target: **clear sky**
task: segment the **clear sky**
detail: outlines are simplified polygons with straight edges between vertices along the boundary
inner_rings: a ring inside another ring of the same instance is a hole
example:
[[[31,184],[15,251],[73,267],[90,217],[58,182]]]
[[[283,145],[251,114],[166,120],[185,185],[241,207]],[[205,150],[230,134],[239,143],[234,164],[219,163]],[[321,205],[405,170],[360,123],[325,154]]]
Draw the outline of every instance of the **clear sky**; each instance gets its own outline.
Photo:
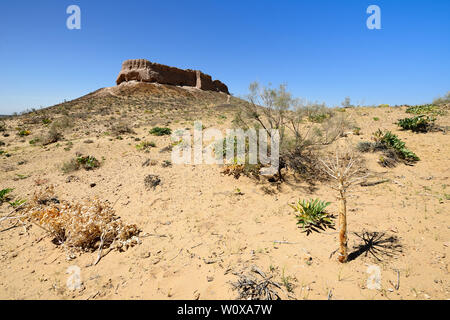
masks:
[[[50,0],[30,1],[0,1],[0,115],[35,107],[48,106],[86,94],[102,87],[113,86],[123,60],[142,57],[151,61],[183,68],[199,69],[226,83],[234,95],[246,94],[250,82],[257,80],[263,84],[287,84],[290,91],[296,96],[334,106],[350,96],[354,104],[413,104],[430,102],[450,90],[450,1],[380,0],[314,0],[270,0],[233,0],[157,1]],[[373,3],[381,8],[381,30],[370,30],[366,27],[367,7]],[[74,4],[81,8],[81,30],[70,30],[66,28],[67,7]]]

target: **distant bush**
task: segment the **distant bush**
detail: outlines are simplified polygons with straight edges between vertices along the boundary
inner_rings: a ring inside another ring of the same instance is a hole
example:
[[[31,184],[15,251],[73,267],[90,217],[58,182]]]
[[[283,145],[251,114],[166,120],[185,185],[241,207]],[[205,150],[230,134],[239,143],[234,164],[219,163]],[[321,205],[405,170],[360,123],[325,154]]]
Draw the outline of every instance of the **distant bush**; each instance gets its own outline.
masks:
[[[64,162],[62,169],[64,173],[68,173],[79,170],[81,168],[85,169],[86,170],[92,170],[99,167],[100,163],[95,157],[91,156],[79,156],[65,163]]]
[[[304,113],[305,111],[307,117],[310,122],[319,123],[321,123],[332,116],[332,111],[328,108],[327,108],[325,104],[309,103],[307,103],[304,107]]]
[[[450,104],[450,91],[448,92],[447,93],[447,94],[442,97],[438,98],[433,101],[433,104],[438,105],[446,104]]]
[[[398,120],[397,124],[402,128],[405,130],[410,130],[414,132],[425,132],[429,131],[433,128],[434,124],[435,118],[423,115],[422,115],[411,118],[406,118]]]
[[[354,127],[353,130],[353,134],[356,135],[361,135],[361,128],[359,127]]]
[[[357,146],[357,150],[363,153],[372,152],[373,150],[373,143],[366,141],[360,141],[362,142],[358,142]]]
[[[111,130],[114,135],[119,136],[125,134],[130,134],[135,133],[133,129],[127,123],[123,122],[119,122],[118,124],[112,125]]]
[[[63,138],[62,130],[57,126],[52,125],[52,126],[48,132],[48,134],[41,139],[43,145],[48,145],[52,143],[55,143],[59,141]]]
[[[423,105],[411,106],[407,108],[406,113],[414,114],[418,115],[429,114],[437,115],[441,115],[445,114],[445,112],[435,105],[431,104],[426,104],[428,105]]]
[[[0,122],[0,132],[5,132],[7,127],[6,126],[5,122],[1,121]]]
[[[312,200],[312,199],[308,201],[302,200],[297,202],[296,205],[289,205],[294,209],[298,225],[308,234],[314,231],[322,230],[327,227],[334,227],[334,222],[331,220],[332,216],[326,212],[325,213],[325,209],[331,202],[325,202],[318,199]]]
[[[170,128],[164,127],[163,128],[159,127],[155,127],[150,130],[150,134],[158,136],[169,135],[173,132],[172,131]]]
[[[156,147],[156,144],[154,142],[150,141],[151,142],[147,141],[142,141],[142,142],[136,145],[136,149],[139,150],[147,150],[152,147]]]

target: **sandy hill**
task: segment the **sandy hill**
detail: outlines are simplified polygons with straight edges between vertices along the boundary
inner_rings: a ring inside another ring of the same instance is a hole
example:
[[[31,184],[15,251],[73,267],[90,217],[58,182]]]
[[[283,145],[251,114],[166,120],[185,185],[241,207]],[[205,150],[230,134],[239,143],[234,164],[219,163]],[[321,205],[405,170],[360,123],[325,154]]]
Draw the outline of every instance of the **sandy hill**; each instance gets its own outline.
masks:
[[[24,199],[30,200],[36,192],[53,184],[57,199],[75,202],[96,197],[109,202],[122,221],[138,225],[141,230],[138,244],[122,252],[105,248],[101,260],[94,266],[98,251],[78,252],[57,244],[46,231],[33,224],[3,219],[0,226],[0,299],[119,299],[234,299],[239,296],[231,284],[256,267],[281,284],[280,296],[285,299],[450,299],[450,232],[449,228],[450,180],[450,140],[445,132],[415,133],[399,129],[395,122],[408,116],[406,107],[348,108],[340,111],[349,116],[360,129],[357,135],[352,129],[347,138],[354,144],[370,140],[376,129],[389,130],[398,135],[421,159],[411,167],[402,163],[392,168],[380,166],[378,153],[362,154],[372,175],[369,183],[355,185],[348,199],[349,248],[354,257],[348,264],[340,264],[331,254],[338,246],[338,230],[328,229],[307,235],[298,228],[291,204],[301,199],[318,198],[332,202],[328,211],[337,212],[336,194],[326,182],[312,185],[287,173],[283,184],[242,176],[238,179],[224,174],[218,165],[171,165],[170,137],[150,135],[152,127],[192,128],[194,120],[202,120],[204,127],[230,128],[236,112],[243,101],[223,93],[164,85],[129,82],[116,87],[101,89],[78,99],[23,115],[5,119],[0,138],[0,189],[13,188],[8,202]],[[390,256],[376,250],[379,260],[365,249],[361,234],[377,232],[381,244],[394,244],[398,250]],[[92,170],[70,167],[70,161],[80,155],[96,157],[100,166]],[[74,266],[80,267],[81,286],[73,291],[67,287],[68,269]],[[381,269],[380,289],[368,289],[368,266],[375,266]],[[450,125],[449,113],[438,116],[436,123],[443,128]],[[13,208],[6,200],[0,207],[1,217],[9,214]],[[150,187],[149,174],[158,177],[159,182]]]

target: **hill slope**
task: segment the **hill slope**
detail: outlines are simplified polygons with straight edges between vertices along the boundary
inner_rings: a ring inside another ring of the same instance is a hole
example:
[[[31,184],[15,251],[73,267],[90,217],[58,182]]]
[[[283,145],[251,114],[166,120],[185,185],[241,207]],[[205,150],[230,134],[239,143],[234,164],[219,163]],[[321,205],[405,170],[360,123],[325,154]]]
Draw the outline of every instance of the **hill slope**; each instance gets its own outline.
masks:
[[[344,266],[329,256],[338,246],[337,231],[329,230],[308,235],[299,230],[290,204],[300,199],[318,198],[332,202],[328,211],[337,213],[336,193],[326,184],[318,183],[313,187],[291,175],[286,175],[286,182],[281,184],[244,177],[238,179],[221,173],[221,168],[215,165],[171,165],[170,136],[152,136],[148,131],[155,126],[168,126],[173,130],[192,127],[194,120],[202,120],[204,127],[231,128],[237,105],[245,102],[219,93],[151,84],[134,83],[112,88],[104,88],[78,99],[22,116],[5,119],[7,136],[0,137],[9,156],[0,155],[0,189],[14,188],[10,200],[30,199],[35,192],[52,184],[59,199],[78,201],[94,197],[109,201],[121,218],[128,223],[136,223],[141,229],[141,244],[122,252],[104,250],[104,257],[93,267],[97,252],[72,252],[51,242],[52,238],[38,227],[7,222],[1,224],[0,241],[0,299],[115,299],[120,298],[143,299],[232,299],[238,296],[229,284],[255,265],[281,283],[284,289],[283,298],[308,299],[325,299],[331,295],[336,299],[444,299],[450,297],[449,272],[450,139],[442,132],[420,134],[399,130],[395,123],[398,119],[406,117],[405,108],[349,108],[344,110],[362,130],[360,135],[349,134],[348,139],[353,143],[368,141],[377,129],[390,130],[399,136],[422,160],[413,166],[401,164],[394,168],[384,168],[377,163],[379,154],[364,154],[375,181],[386,181],[375,185],[356,185],[348,199],[349,249],[356,258]],[[392,257],[380,254],[381,262],[365,250],[361,239],[352,232],[360,234],[365,231],[383,233],[397,240],[403,251]],[[61,168],[77,155],[93,155],[102,164],[95,170],[77,170],[66,173]],[[367,289],[367,265],[378,265],[382,271],[381,290]],[[34,140],[46,134],[55,122],[64,131],[60,141],[43,146]],[[81,269],[82,288],[72,291],[66,286],[68,268],[75,265]],[[151,189],[145,184],[149,175],[159,176],[160,184]],[[1,216],[8,214],[13,208],[5,201],[0,207]],[[450,115],[442,115],[437,122],[443,126],[450,126]],[[137,148],[143,141],[153,142],[155,147]],[[21,137],[16,128],[30,132]]]

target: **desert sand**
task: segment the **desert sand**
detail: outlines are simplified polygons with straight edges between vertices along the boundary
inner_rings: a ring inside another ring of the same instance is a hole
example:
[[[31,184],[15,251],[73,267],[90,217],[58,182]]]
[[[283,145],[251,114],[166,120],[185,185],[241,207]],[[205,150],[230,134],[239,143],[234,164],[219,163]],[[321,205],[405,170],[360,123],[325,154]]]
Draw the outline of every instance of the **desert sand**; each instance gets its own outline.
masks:
[[[349,191],[348,208],[349,250],[355,258],[342,265],[332,253],[338,248],[338,230],[329,229],[307,235],[297,225],[291,205],[299,199],[318,198],[332,202],[327,211],[337,212],[336,192],[326,183],[316,183],[314,187],[286,172],[286,182],[278,183],[242,176],[238,179],[222,174],[219,165],[164,165],[171,157],[171,152],[163,149],[171,143],[170,136],[151,136],[148,131],[155,126],[167,126],[173,130],[193,127],[193,121],[200,119],[205,127],[230,128],[239,99],[222,93],[153,84],[129,83],[116,87],[102,89],[82,98],[36,112],[4,119],[9,136],[0,138],[10,156],[0,155],[0,189],[13,188],[12,199],[29,199],[37,191],[52,184],[60,200],[75,201],[96,197],[111,202],[122,221],[139,225],[141,243],[123,252],[106,250],[97,265],[91,266],[97,255],[97,251],[72,254],[63,246],[54,244],[51,236],[37,226],[6,221],[1,224],[0,241],[0,299],[235,299],[239,296],[230,283],[256,266],[282,284],[282,299],[450,299],[450,178],[450,138],[445,132],[416,133],[399,130],[396,121],[407,116],[406,107],[346,108],[345,112],[361,127],[361,135],[349,133],[346,138],[354,144],[368,140],[378,128],[392,130],[422,159],[413,166],[400,164],[393,168],[380,167],[375,153],[363,154],[372,180],[386,182],[367,186],[357,184]],[[395,237],[401,251],[392,256],[380,255],[380,261],[367,252],[355,253],[363,241],[356,235],[365,231],[383,233],[388,237]],[[62,140],[45,146],[29,142],[49,130],[38,117],[71,118]],[[95,156],[102,164],[95,170],[64,173],[60,168],[77,153]],[[372,289],[367,287],[368,267],[374,265],[381,269],[381,289]],[[69,275],[67,271],[70,266],[80,267],[82,286],[72,291],[66,285]],[[120,121],[128,123],[135,132],[122,134],[119,139],[112,133],[111,126]],[[144,179],[149,174],[159,175],[162,183],[154,188],[145,188]],[[136,149],[137,138],[157,144],[147,152]],[[438,116],[437,124],[450,127],[450,114]],[[8,214],[13,208],[6,202],[0,206],[0,216]],[[30,136],[18,137],[16,128],[30,130]]]

